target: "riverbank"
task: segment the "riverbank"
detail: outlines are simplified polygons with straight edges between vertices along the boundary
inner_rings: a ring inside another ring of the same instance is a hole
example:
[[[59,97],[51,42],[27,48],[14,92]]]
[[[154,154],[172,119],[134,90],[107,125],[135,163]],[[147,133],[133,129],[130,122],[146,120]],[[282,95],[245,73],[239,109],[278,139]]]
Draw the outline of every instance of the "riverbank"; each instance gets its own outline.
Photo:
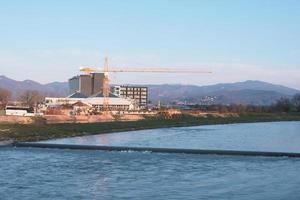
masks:
[[[5,141],[9,140],[14,141],[36,141],[59,138],[90,135],[97,134],[117,132],[138,130],[159,128],[191,126],[208,125],[220,124],[243,123],[265,122],[280,121],[300,121],[300,113],[257,113],[253,114],[230,115],[225,117],[210,115],[199,117],[187,115],[181,115],[173,119],[166,119],[159,117],[148,117],[144,120],[123,122],[121,121],[107,122],[83,124],[57,124],[35,125],[34,124],[26,125],[14,124],[0,125],[0,141]]]

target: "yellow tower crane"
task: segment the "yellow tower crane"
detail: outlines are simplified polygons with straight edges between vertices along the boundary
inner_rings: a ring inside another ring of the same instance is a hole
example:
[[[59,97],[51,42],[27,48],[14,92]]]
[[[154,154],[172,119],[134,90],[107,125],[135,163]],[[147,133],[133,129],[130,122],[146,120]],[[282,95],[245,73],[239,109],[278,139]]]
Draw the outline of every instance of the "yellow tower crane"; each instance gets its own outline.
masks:
[[[108,59],[106,56],[104,59],[104,63],[103,70],[87,67],[81,67],[80,70],[82,72],[88,74],[96,72],[102,72],[104,73],[103,84],[103,109],[106,114],[109,112],[109,84],[109,72],[113,72],[116,73],[120,72],[129,73],[180,73],[195,74],[204,73],[208,74],[212,73],[211,71],[193,70],[180,70],[176,69],[160,68],[125,68],[119,69],[121,68],[116,68],[110,69],[108,63]]]

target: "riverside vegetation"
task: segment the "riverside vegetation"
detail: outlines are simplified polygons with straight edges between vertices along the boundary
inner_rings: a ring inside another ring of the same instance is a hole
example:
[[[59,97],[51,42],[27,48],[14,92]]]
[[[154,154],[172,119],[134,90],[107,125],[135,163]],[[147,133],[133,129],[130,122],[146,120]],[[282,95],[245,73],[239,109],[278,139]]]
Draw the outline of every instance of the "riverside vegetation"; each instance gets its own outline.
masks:
[[[160,116],[154,117],[148,117],[144,120],[124,122],[120,121],[85,124],[44,124],[40,123],[28,125],[14,124],[0,125],[0,141],[8,140],[15,141],[36,141],[59,138],[79,136],[125,131],[173,127],[195,126],[204,125],[224,124],[237,123],[269,122],[274,121],[300,121],[300,113],[245,113],[237,115],[229,115],[225,117],[216,115],[196,116],[186,115],[182,114],[172,119],[166,119]]]
[[[268,106],[258,106],[232,105],[224,106],[226,105],[198,106],[191,109],[200,110],[207,112],[223,113],[223,115],[208,114],[204,116],[198,116],[186,114],[181,114],[171,119],[166,119],[160,115],[153,117],[145,117],[145,119],[136,121],[128,121],[124,122],[116,120],[111,122],[107,122],[84,124],[78,124],[74,123],[70,124],[45,124],[43,118],[35,118],[36,123],[28,125],[14,124],[0,124],[0,141],[8,140],[15,141],[37,141],[58,138],[89,135],[115,132],[158,128],[175,127],[206,125],[220,124],[239,123],[264,122],[279,121],[300,121],[300,95],[296,95],[292,98],[283,98],[277,101],[274,105]],[[4,112],[0,109],[0,114],[4,114]],[[229,113],[235,113],[233,115]]]

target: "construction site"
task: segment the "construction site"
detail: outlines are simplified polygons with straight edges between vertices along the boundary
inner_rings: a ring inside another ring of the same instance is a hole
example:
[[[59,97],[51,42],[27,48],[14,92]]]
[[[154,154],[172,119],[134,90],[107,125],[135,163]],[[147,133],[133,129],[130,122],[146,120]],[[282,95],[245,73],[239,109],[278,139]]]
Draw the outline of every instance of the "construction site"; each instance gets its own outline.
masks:
[[[147,87],[134,85],[110,85],[109,73],[166,73],[189,74],[212,73],[208,71],[188,70],[182,70],[166,68],[132,68],[128,67],[124,68],[109,67],[108,58],[104,58],[104,63],[102,68],[83,67],[79,68],[80,74],[72,77],[68,80],[69,86],[69,95],[66,97],[45,97],[44,101],[38,104],[34,108],[27,106],[22,106],[14,105],[6,106],[6,119],[11,118],[15,123],[30,122],[26,117],[40,117],[45,119],[49,123],[70,123],[74,122],[81,123],[93,123],[97,122],[118,120],[125,121],[134,121],[144,119],[144,116],[154,116],[160,113],[167,118],[172,118],[173,116],[182,113],[177,109],[161,109],[159,104],[151,107],[148,106],[149,98],[149,92]]]

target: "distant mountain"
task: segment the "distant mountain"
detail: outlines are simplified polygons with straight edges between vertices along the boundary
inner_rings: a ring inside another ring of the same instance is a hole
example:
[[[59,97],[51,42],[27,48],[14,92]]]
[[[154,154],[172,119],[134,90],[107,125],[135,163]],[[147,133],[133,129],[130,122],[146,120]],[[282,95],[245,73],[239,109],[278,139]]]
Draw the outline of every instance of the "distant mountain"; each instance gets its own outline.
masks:
[[[300,92],[298,90],[287,87],[280,85],[271,84],[266,82],[249,80],[248,81],[242,82],[233,83],[219,84],[214,85],[210,86],[205,86],[201,88],[206,91],[212,91],[210,92],[217,91],[221,91],[219,90],[228,91],[233,91],[249,89],[250,90],[255,90],[272,91],[287,95],[293,95]]]
[[[214,100],[212,103],[217,104],[231,104],[233,103],[238,104],[259,105],[269,105],[273,103],[277,100],[283,97],[291,97],[291,96],[280,93],[274,91],[256,90],[249,89],[246,89],[242,90],[222,91],[217,91],[212,93],[207,96],[211,96],[216,98]]]
[[[64,96],[68,95],[69,90],[69,86],[67,82],[51,82],[53,83],[49,83],[44,85],[47,89],[45,89],[59,94],[61,95],[59,96]]]
[[[5,76],[0,76],[0,87],[8,90],[12,92],[12,96],[13,98],[17,97],[18,93],[28,90],[35,90],[40,92],[44,94],[44,95],[53,96],[64,96],[67,94],[68,90],[68,86],[66,82],[55,82],[47,84],[41,84],[37,82],[31,80],[17,81],[9,78]]]
[[[261,105],[268,105],[274,102],[281,97],[289,97],[300,92],[299,90],[294,89],[283,86],[260,81],[247,81],[243,82],[219,84],[206,86],[182,85],[178,84],[169,85],[167,84],[157,85],[147,85],[149,88],[149,100],[155,103],[159,101],[166,103],[175,103],[179,104],[181,103],[204,104],[229,104],[233,103]],[[0,76],[0,88],[8,89],[13,93],[13,97],[16,97],[18,93],[27,90],[37,90],[48,96],[58,96],[60,97],[68,95],[68,82],[54,82],[46,84],[41,84],[31,80],[17,81],[4,76]]]
[[[268,105],[273,103],[277,100],[282,97],[290,97],[300,92],[299,90],[294,89],[279,85],[271,84],[266,82],[258,81],[244,81],[246,82],[231,83],[219,84],[207,86],[179,85],[148,85],[149,89],[149,99],[155,102],[159,100],[166,103],[173,102],[178,103],[180,102],[206,104],[225,104],[238,103],[245,104],[264,105]]]

